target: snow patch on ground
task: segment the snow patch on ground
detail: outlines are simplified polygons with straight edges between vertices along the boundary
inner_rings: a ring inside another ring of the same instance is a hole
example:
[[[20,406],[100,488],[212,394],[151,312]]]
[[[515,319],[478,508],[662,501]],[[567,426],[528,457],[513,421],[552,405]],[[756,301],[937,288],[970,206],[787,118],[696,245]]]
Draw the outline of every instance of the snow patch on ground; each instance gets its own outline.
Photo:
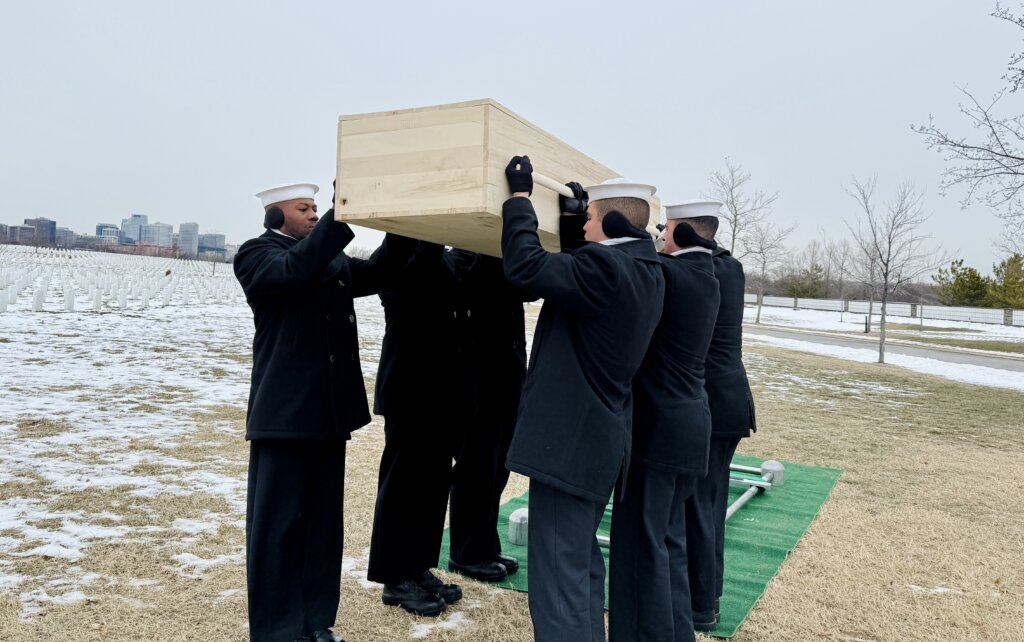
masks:
[[[175,570],[184,576],[192,578],[200,578],[208,570],[213,567],[224,564],[244,564],[244,552],[240,549],[238,552],[227,555],[221,555],[208,559],[189,553],[184,553],[171,556],[171,559],[179,564]]]
[[[769,395],[777,399],[796,400],[823,406],[835,405],[838,401],[836,397],[874,397],[891,406],[904,406],[910,404],[909,399],[922,395],[921,391],[905,388],[899,388],[878,382],[858,380],[852,373],[839,369],[833,369],[828,378],[815,379],[791,372],[778,369],[763,356],[753,352],[746,352],[743,359],[749,374],[760,386],[759,393]],[[746,335],[746,339],[752,339],[754,335]]]
[[[907,586],[912,592],[932,595],[955,594],[961,595],[964,594],[962,590],[940,586],[932,588],[928,588],[912,584]]]
[[[921,357],[890,353],[886,355],[887,363],[922,373],[933,375],[964,383],[1024,391],[1024,373],[968,364],[952,363]],[[869,363],[877,362],[878,356],[877,350],[873,348],[852,348],[756,334],[756,329],[743,335],[748,341],[848,360]]]
[[[342,561],[342,573],[343,577],[349,577],[355,579],[360,586],[365,589],[380,589],[383,585],[367,580],[369,549],[365,549],[360,557],[345,557]]]
[[[439,630],[458,630],[468,626],[473,622],[461,611],[455,611],[445,618],[434,622],[417,623],[410,625],[410,637],[414,639],[422,639]]]

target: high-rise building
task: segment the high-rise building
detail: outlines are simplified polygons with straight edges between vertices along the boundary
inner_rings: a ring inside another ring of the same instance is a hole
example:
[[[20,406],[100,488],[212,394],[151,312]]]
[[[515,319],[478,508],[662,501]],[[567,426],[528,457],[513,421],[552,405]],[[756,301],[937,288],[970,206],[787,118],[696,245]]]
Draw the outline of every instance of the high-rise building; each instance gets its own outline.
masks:
[[[100,223],[96,225],[96,231],[95,235],[98,237],[108,237],[112,236],[116,239],[119,235],[119,230],[118,226],[113,224]]]
[[[139,226],[138,241],[144,244],[154,245],[162,247],[172,247],[173,243],[173,226],[157,222],[152,224],[143,224]]]
[[[10,243],[29,245],[35,244],[36,227],[32,225],[13,225],[8,227],[8,239]]]
[[[132,214],[130,218],[122,219],[120,239],[122,243],[134,244],[140,241],[140,226],[148,224],[148,215]]]
[[[75,244],[75,235],[73,231],[68,228],[62,227],[58,227],[56,230],[56,235],[55,246],[63,248],[72,248]]]
[[[205,234],[200,234],[198,240],[198,244],[200,251],[211,251],[224,250],[225,248],[226,238],[224,234],[219,234],[207,233]]]
[[[185,256],[189,257],[193,257],[197,256],[199,249],[199,225],[196,223],[183,223],[179,225],[179,238],[178,247]]]
[[[42,217],[37,218],[28,218],[24,220],[24,224],[35,228],[34,243],[41,246],[52,246],[56,244],[56,221]]]
[[[8,226],[4,224],[0,224],[0,243],[6,243],[8,240]]]

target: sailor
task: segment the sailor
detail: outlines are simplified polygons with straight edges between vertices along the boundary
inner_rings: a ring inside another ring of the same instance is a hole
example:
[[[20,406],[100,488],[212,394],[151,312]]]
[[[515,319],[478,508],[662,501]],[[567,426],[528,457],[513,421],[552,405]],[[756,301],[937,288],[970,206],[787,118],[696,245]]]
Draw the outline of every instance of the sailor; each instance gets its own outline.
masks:
[[[719,306],[718,283],[714,275],[712,256],[713,240],[703,237],[688,223],[715,214],[718,202],[689,201],[667,207],[663,254],[659,255],[665,280],[664,310],[632,388],[634,393],[632,458],[622,495],[616,494],[612,517],[610,563],[610,639],[614,642],[658,641],[673,642],[694,639],[688,586],[684,506],[706,469],[712,421],[704,388],[704,364]]]
[[[704,632],[713,631],[717,626],[720,616],[719,602],[723,592],[724,540],[725,524],[729,487],[729,468],[740,439],[747,437],[756,429],[754,403],[742,358],[742,334],[745,282],[742,264],[718,245],[713,252],[715,275],[719,283],[720,305],[705,364],[705,384],[712,420],[712,429],[706,478],[700,479],[686,509],[687,548],[694,629]],[[718,228],[718,218],[711,215],[689,221],[704,238],[713,238]]]
[[[482,581],[499,582],[518,570],[518,560],[502,555],[497,530],[498,506],[508,475],[504,463],[515,422],[526,365],[523,302],[528,297],[505,280],[501,259],[421,241],[397,286],[381,294],[386,318],[374,410],[385,417],[385,447],[382,453],[367,578],[383,584],[382,601],[419,615],[436,616],[463,596],[459,585],[445,583],[430,570],[437,565],[450,492],[450,570]]]
[[[342,252],[355,236],[347,224],[335,221],[333,208],[318,219],[314,198],[318,186],[302,182],[258,192],[264,211],[265,233],[242,244],[234,260],[234,271],[254,315],[253,365],[245,435],[250,442],[246,526],[248,608],[251,639],[255,642],[276,642],[293,640],[340,641],[331,631],[338,610],[342,555],[345,448],[351,432],[370,422],[359,351],[353,298],[377,292],[395,267],[407,261],[415,242],[391,234],[369,260],[350,259]]]
[[[638,370],[661,313],[664,290],[663,272],[651,237],[646,231],[654,187],[617,178],[585,189],[570,182],[573,198],[560,197],[563,213],[560,223],[562,253],[549,253],[541,247],[531,195],[533,187],[532,168],[528,156],[513,157],[505,172],[513,196],[504,203],[502,247],[506,275],[511,283],[544,300],[534,335],[531,360],[506,466],[530,478],[529,504],[528,595],[535,640],[568,642],[604,640],[604,562],[595,535],[616,482],[629,460],[629,439],[632,416],[631,381]]]

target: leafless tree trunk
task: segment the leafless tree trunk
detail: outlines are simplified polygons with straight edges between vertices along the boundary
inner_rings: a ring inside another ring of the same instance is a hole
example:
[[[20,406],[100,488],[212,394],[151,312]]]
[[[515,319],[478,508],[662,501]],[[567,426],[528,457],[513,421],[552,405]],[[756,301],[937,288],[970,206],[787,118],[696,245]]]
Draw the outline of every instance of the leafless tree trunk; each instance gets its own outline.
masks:
[[[777,228],[769,222],[758,222],[751,227],[748,233],[742,239],[744,252],[744,256],[755,265],[759,273],[758,294],[758,303],[755,324],[759,324],[760,320],[764,293],[768,276],[772,269],[781,262],[786,255],[785,241],[796,227]]]
[[[743,170],[741,165],[732,163],[731,159],[725,158],[725,169],[713,172],[710,178],[711,186],[704,197],[721,201],[725,204],[724,219],[728,224],[728,246],[730,253],[737,257],[736,246],[738,242],[743,248],[743,237],[765,219],[772,205],[778,199],[778,193],[769,193],[762,190],[752,190],[750,183],[751,175]]]
[[[853,235],[854,245],[862,258],[861,262],[873,293],[876,282],[880,305],[879,363],[885,363],[886,307],[889,297],[899,291],[902,286],[945,262],[946,257],[936,250],[926,250],[925,245],[929,237],[921,234],[919,228],[930,217],[922,211],[921,196],[911,182],[905,182],[899,186],[893,199],[885,204],[885,212],[877,212],[874,204],[877,179],[873,177],[862,182],[855,178],[847,190],[857,203],[861,211],[855,225],[845,222]]]
[[[830,267],[830,273],[834,275],[833,279],[838,282],[838,299],[845,302],[846,294],[847,276],[851,270],[853,258],[852,247],[846,239],[838,241],[826,241],[824,245],[828,263]],[[841,321],[844,315],[841,310]]]

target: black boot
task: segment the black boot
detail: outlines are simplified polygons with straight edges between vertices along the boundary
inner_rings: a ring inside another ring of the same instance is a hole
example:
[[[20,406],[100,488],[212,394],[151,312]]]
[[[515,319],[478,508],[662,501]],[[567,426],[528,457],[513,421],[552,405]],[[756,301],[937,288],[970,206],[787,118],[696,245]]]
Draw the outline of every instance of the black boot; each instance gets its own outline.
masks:
[[[426,570],[416,582],[420,587],[435,594],[443,599],[446,604],[452,604],[460,600],[463,595],[462,589],[456,584],[445,584],[429,570]]]
[[[512,575],[518,572],[519,568],[519,563],[517,559],[513,557],[501,554],[499,554],[497,561],[505,567],[508,575]]]
[[[463,565],[449,559],[448,566],[449,570],[480,581],[489,582],[499,582],[505,580],[508,574],[506,568],[500,563],[496,561],[469,565]]]
[[[385,584],[382,597],[383,603],[390,606],[399,606],[413,614],[433,617],[438,615],[444,611],[446,606],[445,601],[436,594],[421,587],[414,581],[407,581],[400,584]]]

